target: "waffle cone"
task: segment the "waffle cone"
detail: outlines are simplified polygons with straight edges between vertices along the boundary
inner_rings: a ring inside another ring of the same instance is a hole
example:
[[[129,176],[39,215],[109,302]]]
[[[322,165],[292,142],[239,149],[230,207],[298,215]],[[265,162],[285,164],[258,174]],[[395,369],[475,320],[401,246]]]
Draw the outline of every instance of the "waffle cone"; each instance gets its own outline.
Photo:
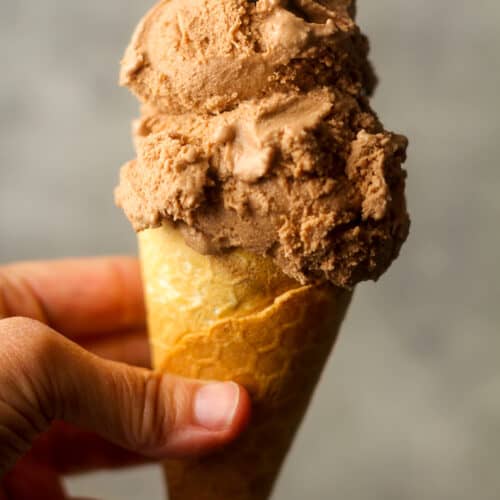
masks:
[[[212,380],[233,380],[247,387],[253,402],[253,412],[250,426],[238,440],[221,451],[203,458],[167,461],[165,465],[171,500],[264,500],[269,498],[275,480],[307,407],[326,360],[331,350],[351,297],[349,292],[329,286],[303,286],[286,276],[268,259],[237,251],[221,256],[204,256],[190,249],[175,229],[164,226],[140,233],[139,240],[146,291],[151,346],[156,369],[188,377]]]

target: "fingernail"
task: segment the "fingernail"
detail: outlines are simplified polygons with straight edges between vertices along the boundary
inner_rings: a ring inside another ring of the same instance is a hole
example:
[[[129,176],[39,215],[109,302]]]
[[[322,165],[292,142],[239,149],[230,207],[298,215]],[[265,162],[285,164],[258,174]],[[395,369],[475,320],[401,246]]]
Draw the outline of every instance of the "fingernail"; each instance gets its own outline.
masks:
[[[234,418],[239,403],[240,391],[239,386],[231,381],[226,383],[210,383],[203,386],[196,392],[193,408],[195,423],[210,430],[222,430],[230,426]]]

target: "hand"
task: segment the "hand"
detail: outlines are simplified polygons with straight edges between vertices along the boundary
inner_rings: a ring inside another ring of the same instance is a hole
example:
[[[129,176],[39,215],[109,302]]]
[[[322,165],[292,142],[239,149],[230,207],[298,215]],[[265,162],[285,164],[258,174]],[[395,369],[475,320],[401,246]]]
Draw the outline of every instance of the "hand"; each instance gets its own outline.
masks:
[[[139,270],[137,262],[129,257],[21,264],[0,267],[0,500],[32,498],[34,490],[40,498],[66,499],[59,475],[101,468],[134,464],[145,460],[204,453],[223,445],[238,435],[248,420],[250,403],[246,391],[234,383],[204,383],[169,375],[158,375],[144,368],[149,362]]]

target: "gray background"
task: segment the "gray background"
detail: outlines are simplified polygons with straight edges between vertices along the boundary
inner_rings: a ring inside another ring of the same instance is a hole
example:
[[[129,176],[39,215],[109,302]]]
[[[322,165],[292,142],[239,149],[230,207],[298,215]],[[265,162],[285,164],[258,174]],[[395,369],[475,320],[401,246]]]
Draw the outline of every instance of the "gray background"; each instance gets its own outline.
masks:
[[[413,233],[401,257],[381,283],[360,286],[343,333],[276,490],[275,500],[329,499],[460,500],[500,498],[500,279],[499,264],[500,108],[498,93],[500,86],[500,3],[496,0],[469,1],[453,0],[359,0],[359,22],[372,39],[372,57],[382,78],[374,104],[388,128],[406,133],[411,139],[409,170],[409,202],[413,217]],[[151,2],[136,0],[0,0],[0,261],[135,251],[134,236],[123,216],[113,205],[111,195],[120,164],[132,157],[128,123],[137,111],[135,100],[116,86],[118,62],[135,23]],[[107,499],[160,498],[161,485],[157,469],[149,468],[129,472],[94,475],[69,481],[71,492]]]

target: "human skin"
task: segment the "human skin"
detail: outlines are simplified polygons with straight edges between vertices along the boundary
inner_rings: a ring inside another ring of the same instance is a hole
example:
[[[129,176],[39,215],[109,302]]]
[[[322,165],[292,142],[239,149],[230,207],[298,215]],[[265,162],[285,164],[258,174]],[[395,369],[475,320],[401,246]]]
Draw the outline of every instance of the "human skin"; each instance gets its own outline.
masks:
[[[204,383],[167,375],[156,374],[148,370],[149,360],[139,266],[134,258],[104,258],[96,259],[25,263],[0,267],[0,500],[32,497],[34,490],[40,498],[66,499],[60,475],[135,464],[172,457],[202,454],[222,446],[237,436],[247,424],[250,411],[249,397],[244,389],[233,383]]]

